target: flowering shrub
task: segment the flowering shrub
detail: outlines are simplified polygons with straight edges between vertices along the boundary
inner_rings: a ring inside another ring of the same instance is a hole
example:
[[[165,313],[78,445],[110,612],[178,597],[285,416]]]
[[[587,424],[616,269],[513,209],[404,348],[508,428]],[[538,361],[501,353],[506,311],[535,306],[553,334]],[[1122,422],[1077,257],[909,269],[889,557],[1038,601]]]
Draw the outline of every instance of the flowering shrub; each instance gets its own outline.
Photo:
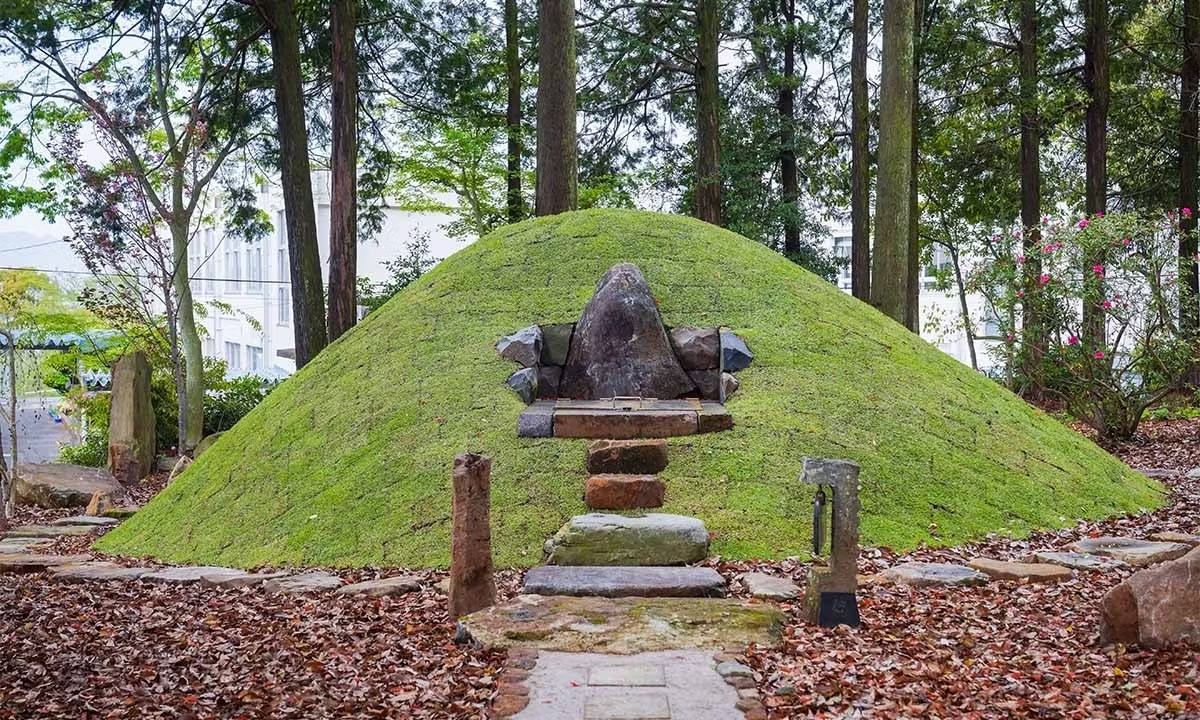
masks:
[[[1115,213],[1068,221],[1043,218],[1039,251],[1040,272],[1030,288],[1024,287],[1024,266],[1031,261],[1012,243],[1013,254],[979,268],[972,278],[974,288],[988,296],[1002,321],[1009,321],[1001,351],[1010,366],[1024,344],[1042,340],[1048,392],[1064,401],[1069,412],[1107,437],[1126,438],[1134,433],[1145,409],[1180,386],[1195,356],[1191,345],[1178,336],[1180,293],[1177,223],[1174,213],[1153,217],[1137,213]],[[1019,328],[1016,322],[1024,303],[1036,303],[1041,320],[1039,328]],[[1097,325],[1085,329],[1082,310],[1086,304],[1103,318],[1103,333]]]

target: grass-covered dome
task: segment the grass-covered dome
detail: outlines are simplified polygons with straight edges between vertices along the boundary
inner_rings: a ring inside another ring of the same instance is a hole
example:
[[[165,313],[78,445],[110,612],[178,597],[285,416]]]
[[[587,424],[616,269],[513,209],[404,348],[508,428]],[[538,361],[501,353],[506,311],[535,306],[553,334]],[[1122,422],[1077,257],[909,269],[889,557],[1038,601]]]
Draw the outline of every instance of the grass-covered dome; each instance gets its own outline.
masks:
[[[923,541],[957,542],[993,531],[1016,533],[1153,506],[1162,501],[1158,487],[1081,437],[861,303],[759,244],[696,220],[643,212],[594,210],[543,218],[503,228],[449,258],[365,320],[283,384],[145,508],[100,541],[101,550],[181,561],[233,565],[292,564],[422,566],[449,564],[450,472],[454,455],[470,449],[492,455],[493,547],[498,565],[530,565],[540,561],[542,542],[570,516],[583,512],[586,440],[517,439],[516,419],[524,406],[502,382],[515,367],[498,356],[492,346],[500,336],[533,323],[575,322],[603,272],[620,261],[635,262],[644,272],[668,325],[729,326],[744,336],[757,356],[728,405],[737,425],[733,431],[671,439],[665,512],[696,515],[714,532],[713,552],[730,557],[776,557],[807,553],[813,489],[796,483],[803,455],[849,458],[862,464],[863,542],[906,548]]]

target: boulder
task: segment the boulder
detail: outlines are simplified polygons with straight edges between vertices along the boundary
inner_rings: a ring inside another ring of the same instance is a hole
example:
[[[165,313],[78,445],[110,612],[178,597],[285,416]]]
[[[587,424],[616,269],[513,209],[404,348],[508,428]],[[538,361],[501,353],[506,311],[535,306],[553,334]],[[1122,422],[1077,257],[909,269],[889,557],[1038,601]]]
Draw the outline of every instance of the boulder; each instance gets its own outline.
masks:
[[[560,366],[566,363],[570,347],[571,338],[575,328],[575,323],[540,325],[542,334],[542,350],[539,363],[546,366],[553,365]]]
[[[537,400],[538,394],[538,371],[533,368],[524,368],[515,372],[504,381],[518,396],[527,406]]]
[[[80,466],[62,463],[18,464],[13,488],[17,505],[30,505],[46,508],[87,507],[95,493],[112,498],[123,496],[125,491],[106,469]]]
[[[547,565],[532,568],[526,572],[522,590],[526,593],[541,595],[616,597],[725,597],[725,583],[721,576],[712,568],[684,567],[631,567],[567,566]]]
[[[754,356],[743,339],[734,333],[727,331],[720,331],[720,341],[722,357],[722,368],[729,372],[736,372],[744,369],[750,365]]]
[[[693,391],[696,387],[680,365],[669,340],[656,302],[641,271],[635,265],[624,263],[612,267],[599,281],[596,291],[585,307],[574,333],[560,388],[560,395],[568,398],[597,399],[621,396],[673,399]]]
[[[748,592],[753,598],[772,600],[794,600],[800,596],[800,588],[789,579],[763,573],[752,572],[743,574],[739,577]]]
[[[703,522],[695,518],[668,514],[649,514],[637,517],[597,513],[572,517],[546,544],[545,549],[548,564],[563,565],[641,565],[652,566],[688,564],[702,560],[707,556],[709,537]]]
[[[1200,548],[1192,550],[1181,558],[1136,573],[1109,591],[1101,601],[1101,639],[1103,643],[1119,642],[1153,648],[1165,647],[1178,643],[1200,645],[1200,604],[1196,600],[1200,595]]]
[[[422,586],[421,578],[414,576],[396,576],[360,582],[342,586],[333,593],[339,596],[351,596],[378,597],[399,595],[419,591]]]
[[[969,563],[969,567],[984,573],[993,579],[1004,580],[1026,580],[1030,582],[1054,582],[1071,579],[1072,575],[1072,569],[1057,564],[1041,563],[1027,563],[1011,562],[988,558],[976,558]]]
[[[720,382],[722,374],[718,369],[711,369],[707,370],[687,370],[689,378],[695,383],[700,397],[705,400],[720,401]]]
[[[960,586],[981,585],[988,582],[988,576],[970,568],[958,565],[938,563],[908,562],[888,569],[880,574],[883,580],[916,587],[937,586]]]
[[[720,340],[717,328],[676,327],[670,331],[671,342],[681,366],[688,371],[699,371],[719,368],[720,360]]]
[[[539,366],[537,369],[537,398],[557,398],[559,394],[559,386],[561,381],[562,371],[562,366]]]
[[[225,431],[219,431],[210,434],[203,437],[194,450],[193,457],[198,458],[208,449],[220,439],[223,435]],[[172,470],[175,464],[172,463]]]
[[[615,474],[657,474],[666,468],[668,463],[668,447],[666,441],[661,439],[645,440],[615,440],[601,439],[591,443],[587,450],[587,469],[589,473],[596,474],[610,473]]]
[[[588,477],[585,487],[585,502],[589,509],[598,510],[631,510],[662,507],[665,496],[665,483],[654,475],[599,474]]]
[[[522,329],[500,339],[496,345],[496,349],[501,356],[507,360],[521,364],[524,368],[532,368],[538,365],[542,353],[543,339],[541,327],[534,325]]]
[[[1099,537],[1097,538],[1085,538],[1069,546],[1070,551],[1113,558],[1133,566],[1142,567],[1179,558],[1186,554],[1192,547],[1182,543],[1163,543],[1123,537]]]
[[[721,388],[722,396],[719,398],[722,402],[737,392],[740,387],[740,382],[735,375],[728,372],[723,372],[720,377]]]
[[[113,367],[109,429],[109,471],[121,484],[132,485],[153,472],[155,459],[155,418],[150,395],[150,367],[145,353],[138,351],[123,356]]]

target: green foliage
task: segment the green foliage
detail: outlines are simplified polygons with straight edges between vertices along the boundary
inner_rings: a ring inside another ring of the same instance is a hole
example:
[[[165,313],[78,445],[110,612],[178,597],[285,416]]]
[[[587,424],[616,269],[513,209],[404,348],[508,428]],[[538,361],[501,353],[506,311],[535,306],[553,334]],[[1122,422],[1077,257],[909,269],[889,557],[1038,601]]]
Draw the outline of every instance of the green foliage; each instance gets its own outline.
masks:
[[[492,456],[492,547],[500,567],[539,563],[542,542],[570,516],[587,511],[581,499],[586,440],[516,438],[516,419],[525,406],[502,383],[515,367],[495,354],[496,339],[530,323],[575,321],[605,270],[624,260],[642,267],[668,325],[727,325],[743,335],[756,356],[728,405],[736,424],[732,431],[670,439],[666,512],[698,516],[714,534],[713,552],[729,558],[802,556],[809,549],[812,490],[795,483],[803,456],[850,458],[862,465],[863,541],[903,549],[926,543],[954,543],[996,532],[1018,534],[1159,505],[1161,486],[1127,468],[1095,445],[864,305],[761,245],[696,220],[641,212],[592,209],[507,226],[449,258],[412,284],[275,390],[148,506],[99,541],[103,550],[195,563],[445,566],[450,554],[451,463],[456,454],[471,450]]]
[[[404,254],[382,263],[390,276],[383,281],[373,284],[368,278],[358,277],[358,302],[370,312],[375,311],[401,290],[416,280],[428,270],[435,262],[429,252],[429,237],[427,233],[419,233],[414,235],[406,245]]]
[[[108,392],[89,394],[80,392],[71,397],[77,411],[83,418],[86,425],[86,431],[82,443],[77,446],[61,445],[58,461],[68,463],[92,467],[102,467],[108,463],[109,418],[111,399]]]
[[[277,384],[254,376],[246,376],[230,379],[226,377],[227,366],[224,361],[206,357],[204,361],[204,420],[203,435],[228,430],[264,398]],[[172,448],[178,446],[178,408],[174,381],[168,368],[157,367],[153,370],[151,378],[151,391],[152,403],[155,410],[157,446],[161,449]]]

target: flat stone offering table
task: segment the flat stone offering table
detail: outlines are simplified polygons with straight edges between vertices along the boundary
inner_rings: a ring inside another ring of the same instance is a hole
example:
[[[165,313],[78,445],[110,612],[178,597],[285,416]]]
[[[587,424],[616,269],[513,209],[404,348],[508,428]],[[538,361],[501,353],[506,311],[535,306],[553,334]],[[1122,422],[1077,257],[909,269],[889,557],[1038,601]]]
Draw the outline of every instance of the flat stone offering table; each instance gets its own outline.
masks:
[[[613,398],[601,400],[538,400],[524,410],[518,423],[518,435],[522,437],[550,437],[624,440],[639,438],[666,438],[727,430],[733,427],[732,417],[722,403],[689,398],[672,400],[632,398]]]

